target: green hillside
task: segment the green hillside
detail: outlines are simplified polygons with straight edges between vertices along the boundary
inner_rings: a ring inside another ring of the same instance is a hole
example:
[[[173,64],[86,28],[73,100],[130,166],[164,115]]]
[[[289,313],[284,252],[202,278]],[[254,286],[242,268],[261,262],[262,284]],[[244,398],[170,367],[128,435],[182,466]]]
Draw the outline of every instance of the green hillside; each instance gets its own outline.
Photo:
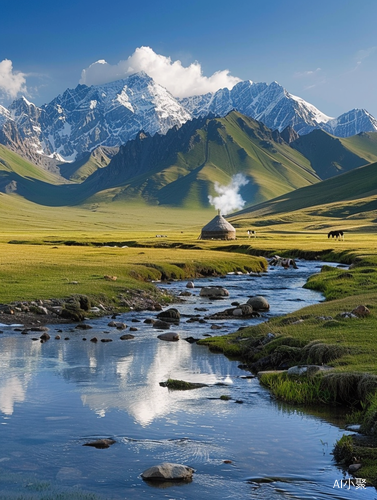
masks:
[[[14,178],[12,176],[14,173],[17,178],[29,179],[33,179],[52,184],[58,184],[65,181],[59,176],[31,163],[15,153],[11,151],[4,146],[0,144],[0,175],[2,180],[0,182],[4,183],[8,178],[10,181]]]
[[[216,196],[215,183],[225,186],[229,185],[235,174],[242,173],[249,182],[240,188],[240,193],[247,206],[260,205],[269,212],[276,210],[288,211],[348,199],[352,195],[358,197],[355,188],[359,181],[360,169],[349,187],[350,193],[346,194],[345,178],[337,176],[327,196],[326,185],[319,180],[348,170],[352,172],[360,166],[377,159],[377,133],[368,133],[345,139],[338,139],[322,131],[315,131],[294,141],[294,148],[287,144],[278,132],[273,132],[262,124],[234,111],[223,118],[202,118],[188,122],[181,127],[170,129],[166,135],[150,136],[141,132],[134,140],[127,143],[117,151],[113,148],[99,148],[79,161],[59,166],[62,177],[30,163],[4,147],[0,145],[0,192],[17,195],[36,204],[47,206],[86,206],[116,202],[126,204],[153,206],[177,207],[195,210],[209,207],[209,195]],[[282,210],[279,197],[284,197],[286,206]],[[300,190],[311,186],[313,190],[305,191]],[[263,204],[273,198],[273,204]],[[369,179],[365,185],[374,185]]]
[[[327,179],[377,160],[377,134],[362,134],[346,139],[335,137],[322,130],[315,130],[308,134],[300,137],[291,143],[291,147],[302,153],[310,162],[311,166],[321,179]]]
[[[288,194],[239,212],[234,216],[233,220],[243,225],[249,220],[253,219],[255,225],[260,224],[264,225],[273,219],[281,221],[282,214],[290,214],[289,219],[313,219],[319,217],[331,220],[341,220],[343,224],[354,225],[351,221],[365,219],[368,223],[375,224],[377,215],[377,162],[353,170],[349,172],[314,185],[302,188]]]
[[[65,163],[59,165],[60,172],[63,177],[71,181],[81,183],[97,170],[97,169],[106,167],[110,162],[112,157],[117,153],[119,148],[106,148],[100,147],[90,153],[87,153],[84,157],[71,163]]]
[[[355,154],[367,160],[367,162],[372,163],[377,161],[377,132],[364,132],[348,138],[342,138],[341,141],[345,147]]]
[[[144,135],[120,148],[119,154],[115,156],[107,168],[96,172],[83,183],[90,191],[98,193],[101,187],[106,189],[107,196],[111,195],[109,189],[117,188],[114,192],[114,198],[128,200],[143,200],[150,203],[191,208],[208,207],[208,195],[216,195],[214,188],[215,182],[225,185],[229,184],[233,175],[243,173],[250,182],[239,191],[247,204],[254,204],[319,181],[308,160],[282,140],[276,141],[267,127],[236,112],[232,112],[224,118],[197,120],[184,125],[179,129],[173,129],[163,136],[148,137]]]

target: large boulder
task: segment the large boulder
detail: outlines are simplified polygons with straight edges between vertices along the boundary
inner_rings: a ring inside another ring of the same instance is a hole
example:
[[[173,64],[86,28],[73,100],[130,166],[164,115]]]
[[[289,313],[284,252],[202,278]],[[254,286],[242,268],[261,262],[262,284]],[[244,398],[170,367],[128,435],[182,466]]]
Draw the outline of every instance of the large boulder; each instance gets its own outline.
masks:
[[[144,480],[153,481],[191,481],[194,471],[192,468],[184,465],[172,463],[162,463],[152,467],[143,472],[141,476]]]
[[[161,320],[166,322],[178,324],[180,321],[180,315],[179,311],[175,308],[171,308],[161,312],[157,315],[157,318]]]
[[[228,290],[222,287],[216,286],[208,286],[206,287],[202,287],[200,291],[200,296],[204,297],[208,297],[212,299],[217,299],[226,297],[230,296]]]
[[[256,311],[267,311],[271,308],[267,300],[262,296],[254,296],[248,299],[247,303],[248,305],[252,306],[253,310]]]

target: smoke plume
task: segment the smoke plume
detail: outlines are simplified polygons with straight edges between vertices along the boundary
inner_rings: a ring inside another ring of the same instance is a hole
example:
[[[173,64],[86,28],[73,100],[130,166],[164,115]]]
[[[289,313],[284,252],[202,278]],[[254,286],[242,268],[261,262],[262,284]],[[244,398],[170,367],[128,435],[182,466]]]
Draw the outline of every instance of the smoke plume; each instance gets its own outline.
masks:
[[[233,211],[241,209],[245,205],[246,201],[242,199],[242,198],[239,192],[240,188],[245,185],[249,182],[243,174],[239,173],[232,177],[231,183],[225,187],[216,182],[215,181],[214,188],[218,196],[214,196],[209,195],[208,197],[210,204],[220,211],[221,213],[225,215]]]

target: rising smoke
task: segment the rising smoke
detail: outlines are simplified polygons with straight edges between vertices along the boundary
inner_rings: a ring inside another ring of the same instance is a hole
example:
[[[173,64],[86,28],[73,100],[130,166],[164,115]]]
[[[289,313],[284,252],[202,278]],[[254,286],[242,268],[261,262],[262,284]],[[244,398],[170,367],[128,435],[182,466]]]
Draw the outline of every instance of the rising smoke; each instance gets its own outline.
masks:
[[[243,174],[239,173],[232,177],[231,183],[225,187],[216,182],[215,181],[214,188],[218,196],[208,196],[209,202],[224,215],[231,213],[233,211],[241,209],[245,205],[246,201],[242,199],[242,198],[239,192],[240,188],[245,185],[249,182]]]

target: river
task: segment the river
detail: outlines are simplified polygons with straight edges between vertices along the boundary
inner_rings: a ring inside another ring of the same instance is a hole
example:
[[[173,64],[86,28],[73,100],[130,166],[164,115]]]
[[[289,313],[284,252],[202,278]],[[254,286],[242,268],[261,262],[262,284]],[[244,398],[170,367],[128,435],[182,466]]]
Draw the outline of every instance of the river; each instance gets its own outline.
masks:
[[[86,331],[76,330],[73,325],[54,325],[50,327],[51,339],[44,343],[32,340],[33,334],[23,335],[13,327],[1,327],[0,346],[0,499],[88,499],[182,499],[186,500],[253,499],[376,499],[376,489],[353,486],[345,483],[340,487],[344,474],[333,462],[331,453],[334,442],[345,432],[342,427],[344,414],[341,409],[305,409],[277,403],[257,380],[223,355],[211,353],[206,347],[188,343],[182,338],[227,333],[247,324],[255,324],[274,315],[281,315],[323,300],[320,294],[302,288],[308,276],[320,270],[321,262],[298,261],[298,269],[271,268],[260,277],[229,275],[224,278],[195,280],[194,294],[175,306],[182,314],[181,325],[171,328],[181,335],[179,342],[165,342],[156,338],[159,332],[143,320],[157,316],[151,312],[131,312],[116,319],[138,328],[133,340],[119,341],[122,332],[107,326],[110,317],[87,321],[94,329]],[[187,319],[199,313],[201,317],[226,308],[234,301],[244,302],[250,295],[264,295],[271,305],[270,312],[259,319],[186,323]],[[192,483],[155,487],[143,481],[139,474],[153,465],[165,461],[189,465],[196,470]],[[158,383],[170,378],[207,383],[209,387],[188,391],[169,391]],[[230,292],[229,299],[212,302],[199,296],[199,288],[208,284],[225,286]],[[117,441],[108,450],[82,446],[89,441],[107,437]],[[185,290],[186,281],[159,285],[176,293]],[[112,342],[89,342],[93,336],[112,339]],[[224,327],[214,332],[209,326],[214,323]],[[58,330],[62,330],[60,340],[53,339]],[[221,395],[231,396],[229,401],[220,400]]]

